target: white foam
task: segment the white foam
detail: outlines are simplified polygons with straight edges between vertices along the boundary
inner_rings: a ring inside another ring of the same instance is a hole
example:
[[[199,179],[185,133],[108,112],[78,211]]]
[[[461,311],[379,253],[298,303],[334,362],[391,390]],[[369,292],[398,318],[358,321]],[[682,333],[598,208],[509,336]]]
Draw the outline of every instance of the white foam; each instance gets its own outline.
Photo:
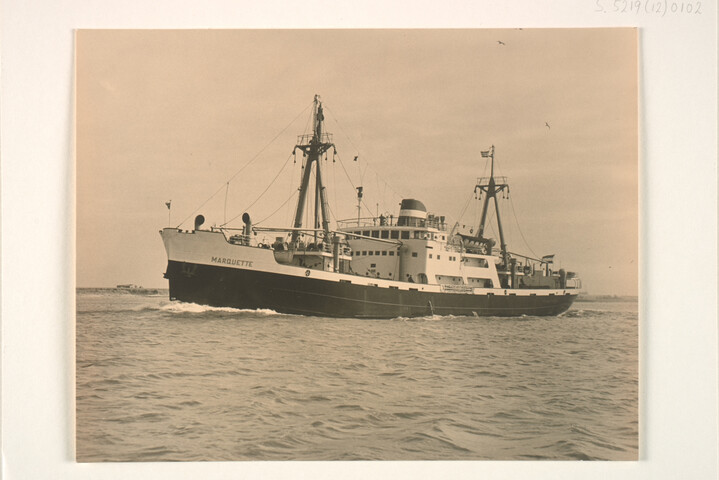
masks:
[[[278,315],[278,313],[270,309],[242,309],[227,307],[218,307],[175,301],[159,305],[159,310],[167,312],[178,313],[196,313],[215,312],[238,313],[250,313],[264,315]]]

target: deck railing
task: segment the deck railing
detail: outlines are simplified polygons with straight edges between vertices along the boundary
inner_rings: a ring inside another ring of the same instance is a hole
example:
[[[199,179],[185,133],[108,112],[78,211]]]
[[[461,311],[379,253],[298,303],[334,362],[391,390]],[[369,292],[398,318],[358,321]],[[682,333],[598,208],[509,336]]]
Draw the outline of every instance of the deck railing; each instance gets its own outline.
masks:
[[[297,145],[308,145],[313,138],[314,138],[314,134],[305,134],[297,136]],[[321,134],[320,143],[333,143],[333,136],[330,132]]]
[[[433,228],[442,231],[447,231],[447,224],[441,221],[440,217],[431,216],[426,219],[410,218],[411,222],[400,224],[398,221],[398,217],[382,215],[378,217],[367,217],[338,220],[337,225],[339,229],[358,228],[365,228],[389,226],[398,227]]]

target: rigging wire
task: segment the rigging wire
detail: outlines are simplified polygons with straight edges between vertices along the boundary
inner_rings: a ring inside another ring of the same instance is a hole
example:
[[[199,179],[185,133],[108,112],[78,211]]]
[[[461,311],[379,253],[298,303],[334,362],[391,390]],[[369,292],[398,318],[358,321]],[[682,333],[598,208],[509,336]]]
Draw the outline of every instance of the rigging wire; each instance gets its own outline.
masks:
[[[267,220],[273,216],[278,212],[286,205],[288,204],[297,193],[298,191],[296,190],[292,192],[292,193],[277,209],[268,216],[257,222],[255,223],[258,224],[258,225]]]
[[[483,174],[479,177],[481,178],[485,177],[487,170],[489,166],[489,159],[488,159],[486,160],[485,161],[484,167],[482,173]]]
[[[297,166],[296,160],[293,160],[292,171],[289,176],[289,180],[288,189],[291,193],[293,196],[299,189],[295,187],[296,169],[296,164]],[[286,219],[285,223],[290,224],[291,220],[292,210],[288,203],[287,211],[285,213],[285,219]],[[300,170],[301,168],[301,162],[300,163]],[[294,157],[294,151],[293,154]]]
[[[352,181],[343,163],[340,155],[338,153],[337,157],[344,172],[348,180],[354,189],[356,190],[355,184]],[[372,211],[371,210],[367,205],[363,199],[362,201],[362,205],[364,205],[368,212],[371,217],[373,217]]]
[[[459,214],[457,218],[456,223],[460,223],[470,204],[473,198],[477,194],[475,189],[470,195],[467,201]],[[470,225],[473,233],[475,228],[478,228],[478,218],[479,214],[478,209],[480,197],[476,197],[477,201],[475,205],[474,212],[474,218],[473,223],[474,224]],[[485,176],[489,163],[489,158],[484,163],[484,167],[481,176],[478,178],[482,178]]]
[[[332,117],[334,121],[338,126],[342,132],[356,151],[359,153],[359,148],[353,143],[351,138],[346,132],[340,124],[336,116],[332,110],[329,107],[325,106],[324,109],[328,112],[332,114]]]
[[[308,135],[310,132],[310,125],[313,119],[313,114],[310,114],[307,119],[304,130],[303,131],[303,135]]]
[[[232,181],[246,168],[250,165],[278,138],[315,102],[309,104],[271,140],[256,154],[243,166],[236,172],[213,194],[176,226],[178,228],[188,220],[204,206],[225,188],[225,185]],[[229,222],[225,222],[223,225],[227,224]]]
[[[334,204],[336,205],[340,205],[338,204],[337,193],[338,189],[336,177],[336,148],[334,154],[333,152],[332,173],[332,180],[333,184],[332,186],[334,197]]]
[[[507,198],[509,198],[512,211],[518,231],[525,245],[532,254],[537,258],[539,257],[533,250],[524,236],[519,223],[513,203],[513,196],[507,193]],[[499,176],[502,176],[499,166],[499,162],[495,162],[495,167]]]
[[[518,230],[526,246],[529,250],[534,256],[535,258],[539,258],[539,257],[533,250],[528,243],[522,232],[514,207],[512,197],[510,197],[510,204],[515,220],[515,222],[517,225]]]
[[[291,153],[281,168],[272,180],[261,194],[246,208],[241,210],[241,212],[246,212],[248,210],[259,201],[261,197],[265,194],[274,183],[283,171],[289,162],[289,161],[293,156]],[[224,226],[233,221],[237,218],[243,214],[240,213],[228,221],[222,224],[221,227]]]
[[[378,183],[381,180],[385,187],[389,189],[399,200],[406,198],[406,196],[398,193],[392,187],[377,170],[372,167],[369,162],[362,158],[365,164],[364,172],[362,172],[358,161],[358,172],[360,179],[360,184],[363,184],[365,174],[368,168],[372,168],[373,172],[376,174]],[[340,123],[337,117],[329,107],[324,107],[327,112],[331,113],[331,117],[334,122],[339,128],[343,135],[347,139],[358,154],[360,153],[360,149],[355,144]]]
[[[336,226],[337,224],[338,226],[338,221],[332,209],[331,205],[328,204],[327,206],[329,210],[330,214],[330,216],[334,221]]]
[[[229,189],[229,180],[226,185],[225,197],[224,206],[224,212],[223,221],[225,221],[226,223],[227,211],[227,204]]]
[[[499,237],[492,221],[495,213],[495,209],[490,209],[486,223],[487,224],[489,224],[495,239],[498,239]]]
[[[456,222],[458,223],[462,221],[461,220],[472,200],[474,196],[474,192],[472,192],[469,197],[467,201],[461,211]]]

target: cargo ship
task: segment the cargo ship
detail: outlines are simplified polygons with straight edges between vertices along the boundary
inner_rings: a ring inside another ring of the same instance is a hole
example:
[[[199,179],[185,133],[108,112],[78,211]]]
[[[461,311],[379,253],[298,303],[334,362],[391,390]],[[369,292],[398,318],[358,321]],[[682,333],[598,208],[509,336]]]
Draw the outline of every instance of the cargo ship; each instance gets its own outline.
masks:
[[[299,136],[293,152],[302,152],[304,162],[293,224],[287,227],[253,225],[249,213],[244,212],[242,228],[217,227],[203,228],[204,215],[196,215],[193,229],[167,228],[159,230],[169,259],[164,277],[169,281],[169,299],[212,306],[242,309],[269,309],[280,313],[329,317],[374,318],[412,317],[433,315],[478,316],[556,316],[569,309],[581,288],[581,279],[573,272],[553,269],[553,255],[537,258],[510,252],[505,241],[497,195],[510,190],[506,178],[494,176],[494,146],[480,154],[491,162],[490,176],[476,180],[474,191],[483,202],[480,224],[468,232],[447,224],[445,217],[430,213],[420,199],[402,199],[398,213],[361,218],[362,187],[357,187],[358,214],[356,218],[338,221],[331,229],[327,190],[323,182],[322,156],[335,147],[331,134],[325,133],[323,106],[319,96],[314,96],[311,133]],[[494,207],[499,243],[485,236],[488,214]],[[314,225],[303,225],[309,197],[314,197]],[[257,242],[258,233],[275,238],[272,242]]]

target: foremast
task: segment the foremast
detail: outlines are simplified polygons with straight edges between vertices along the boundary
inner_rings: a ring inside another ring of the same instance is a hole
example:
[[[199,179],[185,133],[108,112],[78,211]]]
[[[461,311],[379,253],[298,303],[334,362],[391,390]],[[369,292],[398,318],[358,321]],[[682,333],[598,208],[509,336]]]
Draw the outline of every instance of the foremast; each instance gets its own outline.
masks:
[[[314,165],[315,179],[315,230],[320,228],[320,213],[321,215],[321,226],[327,240],[330,236],[330,230],[329,211],[326,192],[322,179],[321,156],[335,145],[331,141],[331,135],[323,132],[324,117],[322,104],[319,95],[315,95],[313,110],[313,133],[299,136],[295,150],[301,150],[306,160],[303,171],[294,221],[292,235],[292,244],[296,245],[301,232],[304,213]]]

